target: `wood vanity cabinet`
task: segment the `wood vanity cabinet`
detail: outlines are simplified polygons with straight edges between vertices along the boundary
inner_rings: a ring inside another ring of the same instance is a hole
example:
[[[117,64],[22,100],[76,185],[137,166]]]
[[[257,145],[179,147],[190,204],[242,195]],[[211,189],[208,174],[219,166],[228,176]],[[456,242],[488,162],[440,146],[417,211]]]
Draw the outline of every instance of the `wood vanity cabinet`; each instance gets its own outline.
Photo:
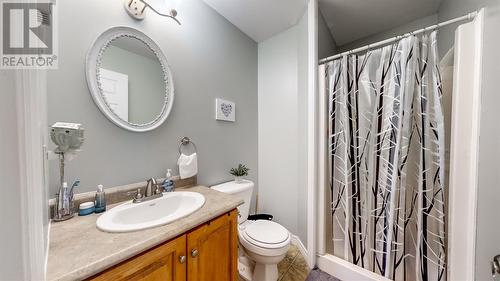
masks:
[[[177,238],[138,255],[91,278],[89,280],[109,281],[134,280],[163,281],[169,281],[186,280],[186,263],[181,263],[179,257],[186,255],[186,236],[184,235]]]
[[[136,256],[98,274],[87,280],[136,280],[159,281],[238,281],[237,258],[238,245],[237,226],[237,211],[233,210],[198,227],[176,238]]]
[[[231,212],[199,227],[187,234],[187,251],[188,255],[187,276],[187,281],[238,281],[238,271],[237,267],[238,257],[238,244],[237,221],[238,215],[236,210]]]

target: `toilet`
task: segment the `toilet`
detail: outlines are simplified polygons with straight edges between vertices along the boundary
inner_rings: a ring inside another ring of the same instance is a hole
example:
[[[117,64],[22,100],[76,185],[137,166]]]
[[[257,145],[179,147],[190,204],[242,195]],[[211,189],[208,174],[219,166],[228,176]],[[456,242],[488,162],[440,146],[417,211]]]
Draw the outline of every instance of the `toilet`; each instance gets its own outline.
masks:
[[[278,278],[278,272],[277,265],[285,256],[290,246],[291,238],[290,232],[286,228],[275,222],[264,220],[251,221],[246,219],[248,218],[254,183],[248,180],[244,180],[238,183],[232,181],[210,187],[221,192],[231,194],[240,198],[245,202],[238,207],[239,215],[238,221],[239,225],[238,229],[239,243],[239,253],[238,268],[241,278],[247,281],[276,281]]]

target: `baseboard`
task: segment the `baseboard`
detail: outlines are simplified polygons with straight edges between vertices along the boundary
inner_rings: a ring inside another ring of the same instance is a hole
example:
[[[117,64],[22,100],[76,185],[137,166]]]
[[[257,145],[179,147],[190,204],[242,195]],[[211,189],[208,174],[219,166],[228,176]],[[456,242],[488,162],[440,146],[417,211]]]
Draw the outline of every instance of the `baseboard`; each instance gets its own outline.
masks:
[[[297,247],[302,255],[307,261],[308,258],[308,252],[306,248],[298,236],[292,234],[292,237],[291,244]],[[310,263],[308,261],[308,267]]]

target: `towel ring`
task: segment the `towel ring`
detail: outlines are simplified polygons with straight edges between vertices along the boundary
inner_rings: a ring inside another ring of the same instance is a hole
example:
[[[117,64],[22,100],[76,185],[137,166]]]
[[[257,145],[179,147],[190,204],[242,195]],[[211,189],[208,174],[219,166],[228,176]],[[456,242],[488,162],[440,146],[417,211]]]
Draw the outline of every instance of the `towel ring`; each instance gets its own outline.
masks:
[[[189,137],[184,137],[180,140],[180,144],[178,150],[179,150],[179,154],[182,154],[182,147],[191,144],[194,148],[196,154],[197,152],[197,148],[195,144],[191,141]]]

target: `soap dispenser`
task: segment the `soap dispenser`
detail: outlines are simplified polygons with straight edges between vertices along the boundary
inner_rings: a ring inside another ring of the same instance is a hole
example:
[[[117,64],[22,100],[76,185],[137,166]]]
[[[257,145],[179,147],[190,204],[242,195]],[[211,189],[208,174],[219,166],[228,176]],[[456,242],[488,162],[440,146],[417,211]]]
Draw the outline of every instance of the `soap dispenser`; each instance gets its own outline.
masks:
[[[166,178],[163,184],[164,192],[172,192],[174,189],[174,181],[172,180],[171,169],[167,169]]]
[[[103,190],[103,185],[98,185],[97,188],[95,199],[95,213],[101,213],[105,211],[106,211],[106,200],[105,193]]]

